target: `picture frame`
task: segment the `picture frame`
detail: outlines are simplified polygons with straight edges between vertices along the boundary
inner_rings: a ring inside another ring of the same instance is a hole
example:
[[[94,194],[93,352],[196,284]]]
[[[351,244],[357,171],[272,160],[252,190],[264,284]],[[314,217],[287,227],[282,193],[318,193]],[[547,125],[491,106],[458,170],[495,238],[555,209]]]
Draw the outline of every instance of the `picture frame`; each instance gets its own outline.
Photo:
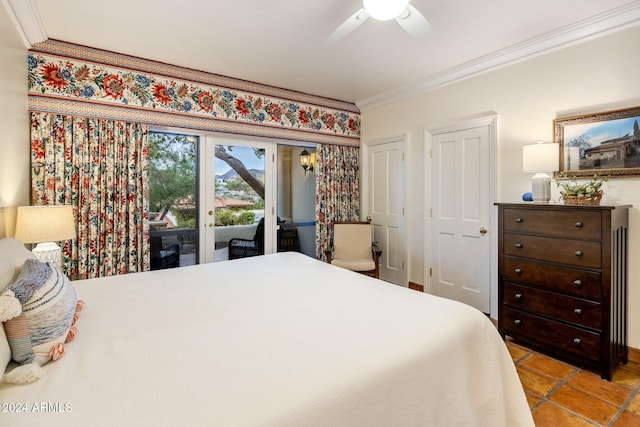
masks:
[[[559,144],[560,153],[559,160],[559,168],[560,174],[578,177],[591,177],[595,175],[615,177],[633,177],[640,176],[640,106],[630,108],[556,119],[554,121],[554,141]]]

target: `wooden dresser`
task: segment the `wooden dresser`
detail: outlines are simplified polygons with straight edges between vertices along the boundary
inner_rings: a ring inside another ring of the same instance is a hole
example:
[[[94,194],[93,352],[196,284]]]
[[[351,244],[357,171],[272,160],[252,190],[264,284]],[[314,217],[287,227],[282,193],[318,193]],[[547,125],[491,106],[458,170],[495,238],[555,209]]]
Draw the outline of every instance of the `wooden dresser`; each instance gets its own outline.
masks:
[[[577,206],[553,204],[515,203],[497,203],[499,216],[498,257],[499,283],[498,289],[499,307],[498,328],[503,337],[508,335],[556,357],[599,370],[602,377],[610,381],[614,367],[627,361],[627,272],[628,206]]]

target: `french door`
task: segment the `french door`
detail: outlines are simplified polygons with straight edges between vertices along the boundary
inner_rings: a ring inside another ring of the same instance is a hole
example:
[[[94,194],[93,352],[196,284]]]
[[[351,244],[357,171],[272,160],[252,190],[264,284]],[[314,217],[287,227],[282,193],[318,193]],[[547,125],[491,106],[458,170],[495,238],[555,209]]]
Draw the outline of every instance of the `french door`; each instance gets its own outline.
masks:
[[[201,251],[204,255],[204,262],[215,262],[249,256],[276,252],[276,226],[274,196],[274,176],[275,144],[255,138],[249,138],[215,135],[204,135],[204,152],[201,163],[201,195],[203,202],[200,207],[202,244]]]
[[[200,261],[199,256],[198,207],[200,198],[198,188],[199,136],[188,132],[183,132],[172,129],[157,128],[149,131],[149,212],[150,266],[151,270],[172,268],[196,264]]]

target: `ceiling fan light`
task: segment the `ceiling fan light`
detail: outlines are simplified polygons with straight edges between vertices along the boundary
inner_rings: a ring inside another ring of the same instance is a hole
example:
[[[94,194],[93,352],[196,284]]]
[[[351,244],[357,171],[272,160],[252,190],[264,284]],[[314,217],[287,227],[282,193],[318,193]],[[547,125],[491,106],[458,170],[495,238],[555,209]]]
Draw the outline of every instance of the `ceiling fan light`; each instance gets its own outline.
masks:
[[[363,0],[363,6],[366,12],[374,19],[383,21],[392,19],[400,15],[406,8],[410,0]]]

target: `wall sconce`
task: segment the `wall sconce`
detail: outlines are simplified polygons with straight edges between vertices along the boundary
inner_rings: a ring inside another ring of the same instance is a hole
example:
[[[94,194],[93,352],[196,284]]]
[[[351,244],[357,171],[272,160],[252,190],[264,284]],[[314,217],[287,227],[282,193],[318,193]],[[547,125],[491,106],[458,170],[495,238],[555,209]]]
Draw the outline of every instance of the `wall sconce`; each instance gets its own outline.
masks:
[[[308,171],[312,173],[314,172],[315,157],[315,153],[309,153],[305,148],[299,155],[300,163],[304,171],[306,177]]]
[[[61,268],[61,248],[54,242],[72,239],[76,237],[75,224],[72,206],[64,205],[48,205],[46,206],[26,206],[18,207],[17,212],[15,238],[24,243],[39,243],[32,251],[38,260],[49,263],[55,267]]]
[[[546,172],[557,172],[559,165],[559,144],[555,143],[540,143],[523,146],[523,171],[528,172],[536,172],[532,179],[532,194],[534,203],[545,203],[549,202],[551,193],[550,186],[551,178]]]

